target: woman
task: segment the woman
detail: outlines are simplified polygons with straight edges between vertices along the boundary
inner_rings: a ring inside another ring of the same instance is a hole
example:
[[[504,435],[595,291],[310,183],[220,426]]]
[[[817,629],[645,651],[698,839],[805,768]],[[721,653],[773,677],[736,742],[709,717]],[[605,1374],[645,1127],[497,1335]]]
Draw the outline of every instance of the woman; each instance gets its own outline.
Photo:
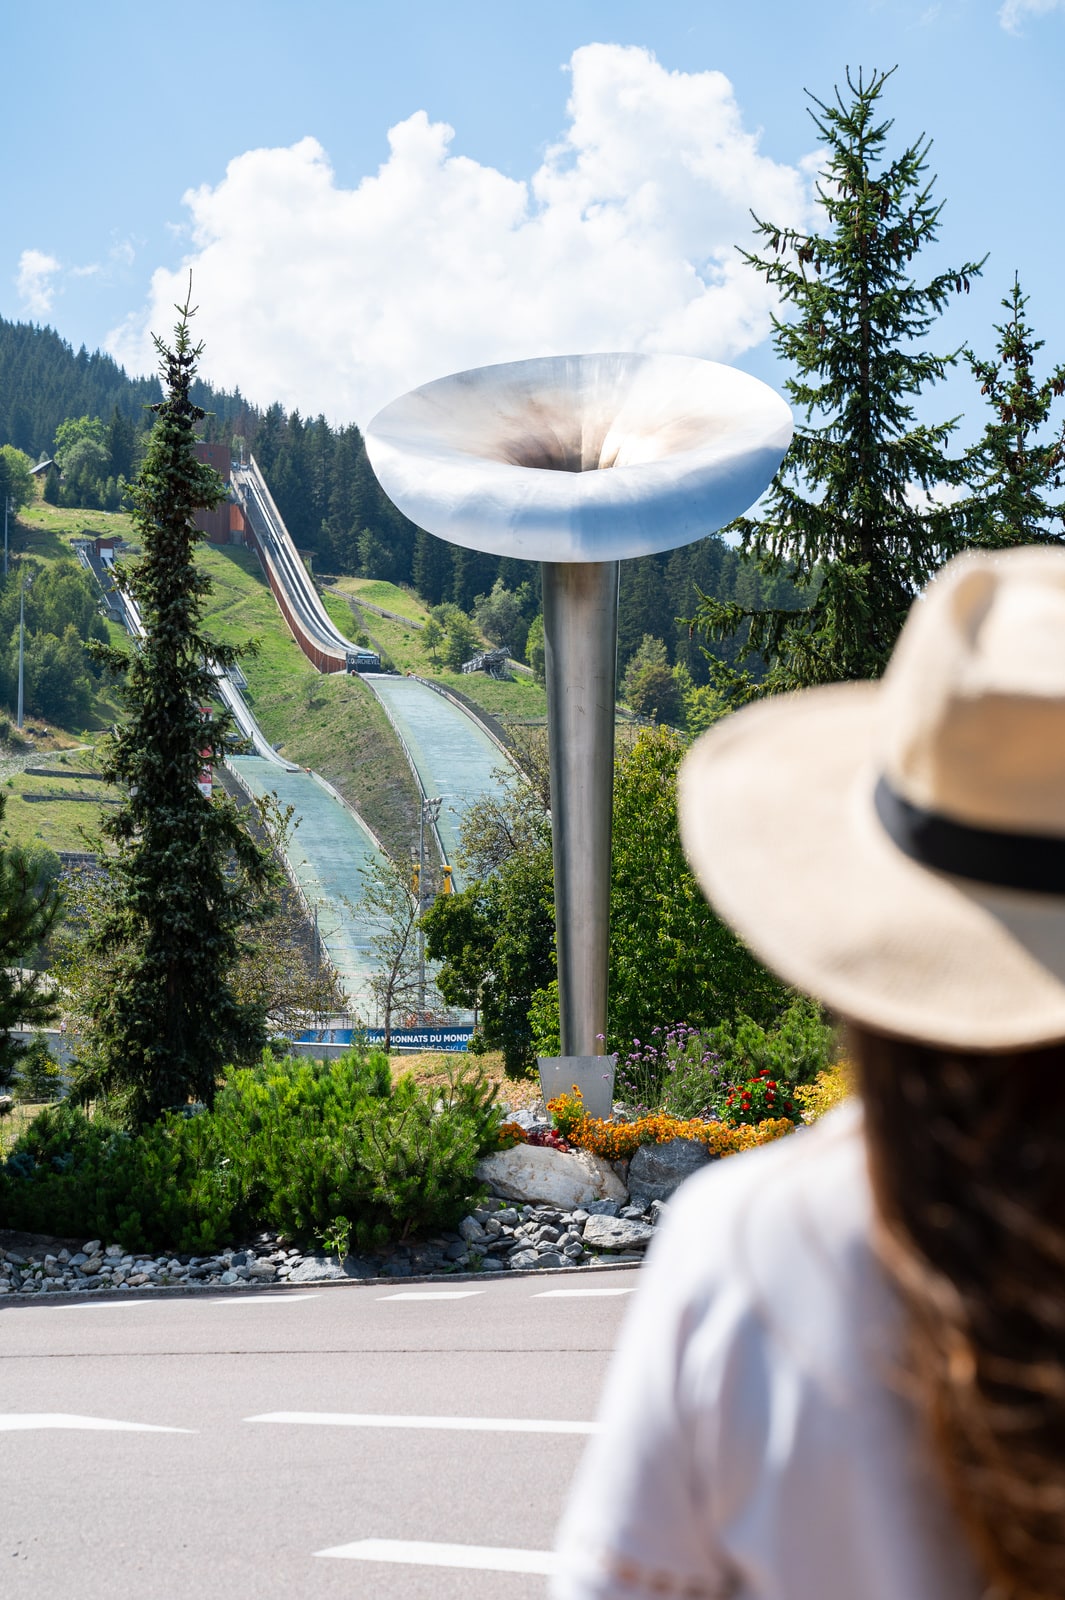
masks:
[[[561,1532],[557,1600],[633,1600],[662,1595],[798,1600],[1044,1600],[1065,1594],[1065,552],[1028,549],[950,563],[914,608],[882,683],[839,685],[755,704],[712,730],[691,751],[680,776],[680,817],[686,852],[709,897],[769,966],[847,1019],[860,1096],[813,1129],[707,1170],[677,1195],[627,1323],[604,1396],[601,1431],[582,1465]]]

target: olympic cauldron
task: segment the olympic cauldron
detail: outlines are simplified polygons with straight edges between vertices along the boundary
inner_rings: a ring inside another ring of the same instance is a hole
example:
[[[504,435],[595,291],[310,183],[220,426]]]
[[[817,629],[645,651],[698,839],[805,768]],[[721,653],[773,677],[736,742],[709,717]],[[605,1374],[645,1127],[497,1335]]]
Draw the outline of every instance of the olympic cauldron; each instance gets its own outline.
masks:
[[[565,1059],[600,1056],[606,1032],[617,614],[620,560],[669,550],[718,530],[748,509],[767,487],[790,442],[793,421],[786,403],[765,384],[731,367],[683,356],[610,353],[538,358],[463,371],[414,389],[379,411],[364,434],[369,459],[385,492],[412,522],[446,540],[479,551],[542,562],[544,623],[563,1080]]]

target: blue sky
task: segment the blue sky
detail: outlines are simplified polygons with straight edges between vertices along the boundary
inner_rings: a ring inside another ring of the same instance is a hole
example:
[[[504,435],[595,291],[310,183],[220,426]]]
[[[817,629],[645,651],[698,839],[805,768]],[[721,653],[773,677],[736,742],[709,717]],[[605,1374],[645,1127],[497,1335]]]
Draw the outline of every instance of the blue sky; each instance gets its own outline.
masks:
[[[899,66],[885,100],[901,143],[927,132],[945,213],[934,266],[990,254],[983,280],[944,319],[937,344],[991,346],[999,301],[1018,269],[1049,359],[1065,359],[1061,153],[1065,145],[1065,0],[823,0],[815,5],[546,0],[534,5],[406,0],[259,0],[191,7],[110,0],[15,5],[0,10],[8,70],[0,115],[7,157],[0,185],[0,315],[51,324],[75,346],[108,347],[133,370],[149,364],[148,329],[166,327],[181,275],[193,264],[207,376],[265,403],[275,398],[336,421],[361,420],[403,388],[468,364],[574,348],[678,349],[734,361],[772,380],[767,299],[758,279],[737,269],[734,245],[746,241],[749,205],[781,221],[808,219],[816,144],[803,89],[828,97],[847,68]],[[956,378],[932,409],[979,411],[967,384]]]

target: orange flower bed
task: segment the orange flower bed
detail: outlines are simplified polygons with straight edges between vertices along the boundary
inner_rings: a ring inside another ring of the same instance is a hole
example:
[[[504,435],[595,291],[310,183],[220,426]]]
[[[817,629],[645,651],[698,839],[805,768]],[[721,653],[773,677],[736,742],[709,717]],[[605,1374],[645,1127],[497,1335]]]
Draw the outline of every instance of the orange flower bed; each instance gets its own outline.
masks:
[[[704,1142],[711,1157],[722,1157],[758,1146],[794,1132],[795,1123],[786,1118],[768,1119],[754,1125],[735,1126],[699,1119],[683,1120],[658,1111],[630,1122],[616,1122],[587,1117],[579,1096],[563,1094],[550,1101],[547,1108],[555,1126],[568,1143],[611,1161],[630,1158],[642,1144],[665,1142],[678,1137]]]

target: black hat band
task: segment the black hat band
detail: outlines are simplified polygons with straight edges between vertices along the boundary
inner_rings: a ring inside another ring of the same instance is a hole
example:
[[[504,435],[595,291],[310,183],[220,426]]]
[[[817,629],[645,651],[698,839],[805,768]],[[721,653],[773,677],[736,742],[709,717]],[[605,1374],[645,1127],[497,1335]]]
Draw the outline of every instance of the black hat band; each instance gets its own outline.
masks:
[[[877,783],[874,799],[879,820],[897,847],[912,859],[926,867],[1000,887],[1046,894],[1065,895],[1065,840],[1062,836],[1011,832],[972,826],[912,804],[896,792],[883,775]]]

